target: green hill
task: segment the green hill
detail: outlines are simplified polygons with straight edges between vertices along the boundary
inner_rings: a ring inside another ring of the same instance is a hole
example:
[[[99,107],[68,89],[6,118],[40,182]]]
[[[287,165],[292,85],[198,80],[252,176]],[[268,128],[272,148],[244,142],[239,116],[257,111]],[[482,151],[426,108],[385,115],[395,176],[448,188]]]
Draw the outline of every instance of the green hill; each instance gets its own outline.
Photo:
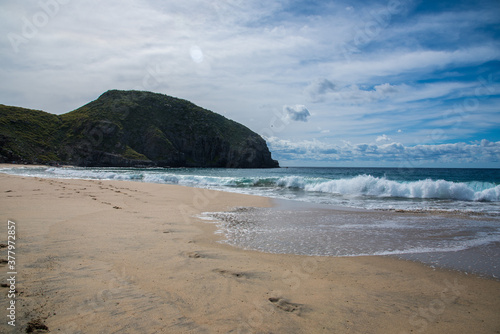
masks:
[[[55,115],[36,110],[0,105],[0,162],[48,163],[71,164],[81,166],[163,166],[257,168],[278,167],[278,162],[273,160],[265,142],[261,137],[244,126],[215,113],[195,105],[188,101],[156,93],[137,91],[121,91],[113,90],[105,93],[96,100],[68,113],[61,115]]]

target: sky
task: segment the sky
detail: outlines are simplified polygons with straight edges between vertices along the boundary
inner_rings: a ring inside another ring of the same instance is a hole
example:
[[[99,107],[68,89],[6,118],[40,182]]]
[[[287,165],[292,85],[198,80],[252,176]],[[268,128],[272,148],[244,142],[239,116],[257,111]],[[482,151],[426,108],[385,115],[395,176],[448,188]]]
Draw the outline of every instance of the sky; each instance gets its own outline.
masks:
[[[289,0],[275,1],[223,0],[214,1],[200,0],[85,0],[2,0],[0,4],[0,103],[60,114],[73,110],[97,98],[106,91],[112,89],[151,91],[185,99],[243,124],[265,138],[273,156],[283,166],[470,167],[500,168],[500,1],[420,1],[414,0],[350,1]]]

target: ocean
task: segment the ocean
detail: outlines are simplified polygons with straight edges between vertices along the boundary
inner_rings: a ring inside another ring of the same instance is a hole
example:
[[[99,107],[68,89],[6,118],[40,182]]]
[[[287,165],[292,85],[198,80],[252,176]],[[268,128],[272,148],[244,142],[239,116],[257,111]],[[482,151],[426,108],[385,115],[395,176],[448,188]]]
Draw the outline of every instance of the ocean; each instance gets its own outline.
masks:
[[[122,180],[181,185],[272,197],[277,205],[273,208],[239,208],[232,212],[216,213],[205,213],[201,218],[216,224],[226,243],[239,247],[267,252],[325,256],[350,256],[389,255],[423,262],[429,265],[445,267],[500,278],[500,169],[367,168],[316,168],[238,169],[174,168],[49,168],[2,168],[1,172],[26,176],[110,180]]]

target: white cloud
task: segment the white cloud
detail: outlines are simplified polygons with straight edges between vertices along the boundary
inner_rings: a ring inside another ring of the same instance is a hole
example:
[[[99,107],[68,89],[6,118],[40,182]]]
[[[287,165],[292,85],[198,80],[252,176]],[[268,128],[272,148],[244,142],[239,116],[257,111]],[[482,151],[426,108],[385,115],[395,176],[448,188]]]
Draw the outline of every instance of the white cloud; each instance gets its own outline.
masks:
[[[479,64],[494,60],[500,60],[500,47],[491,45],[485,45],[448,51],[438,50],[430,50],[400,51],[389,50],[376,54],[369,54],[361,56],[357,59],[349,62],[334,62],[330,63],[330,71],[334,75],[336,80],[341,80],[341,78],[350,78],[356,81],[363,81],[373,77],[379,77],[396,75],[400,75],[404,73],[444,68],[448,66],[458,66],[468,64]]]
[[[376,142],[381,142],[389,141],[393,140],[386,135],[387,134],[382,134],[384,135],[379,136],[376,138]]]
[[[336,86],[330,81],[324,78],[320,78],[313,81],[305,88],[304,93],[314,102],[318,102],[323,101],[325,95],[336,90]]]
[[[385,95],[398,92],[398,90],[395,86],[391,85],[388,83],[383,83],[385,84],[378,85],[374,87],[375,91],[380,95],[382,96]]]
[[[380,161],[411,164],[415,166],[425,163],[467,163],[476,162],[498,163],[500,159],[500,142],[491,142],[487,140],[469,143],[463,143],[407,146],[395,142],[386,144],[366,143],[354,144],[348,141],[344,141],[343,145],[335,145],[315,140],[292,141],[272,137],[266,139],[274,155],[285,160],[310,161],[344,161],[359,162]]]
[[[408,144],[421,143],[463,142],[483,137],[483,133],[491,134],[490,140],[497,140],[499,94],[500,90],[494,66],[487,61],[500,59],[500,48],[491,30],[500,20],[493,9],[493,2],[476,2],[464,11],[465,4],[449,4],[446,9],[422,12],[408,1],[403,2],[406,9],[394,14],[368,42],[356,45],[358,50],[346,58],[341,46],[351,43],[358,33],[374,20],[373,13],[384,9],[385,3],[368,2],[354,5],[336,2],[310,2],[308,9],[322,8],[314,14],[305,13],[294,1],[242,1],[238,0],[204,1],[147,0],[71,1],[54,0],[63,3],[48,22],[14,52],[8,38],[0,39],[0,103],[62,113],[80,107],[109,89],[144,89],[183,98],[242,123],[254,130],[289,138],[310,139],[312,134],[318,135],[327,147],[314,159],[327,158],[326,151],[348,160],[348,151],[353,152],[352,158],[374,156],[383,151],[400,154],[401,147],[378,135],[384,133],[402,142],[404,153],[410,152]],[[21,34],[24,17],[29,20],[42,9],[39,0],[6,1],[0,12],[0,31]],[[305,106],[284,106],[289,100],[304,104],[314,103],[314,118]],[[375,140],[370,144],[335,145],[342,139],[360,143]],[[286,124],[282,127],[273,126],[277,119]],[[309,148],[320,145],[309,139]]]
[[[287,113],[287,117],[291,120],[296,121],[306,122],[308,121],[308,117],[310,117],[310,113],[307,108],[303,105],[299,105],[291,106],[287,105],[283,106],[283,111]]]
[[[395,97],[397,92],[398,93],[402,88],[387,83],[383,83],[385,84],[376,85],[372,88],[362,88],[355,84],[350,85],[339,88],[335,91],[328,94],[328,98],[344,103],[350,104],[355,103],[357,104],[362,103],[370,103],[372,102],[386,99],[390,97]],[[403,85],[403,89],[405,88]]]

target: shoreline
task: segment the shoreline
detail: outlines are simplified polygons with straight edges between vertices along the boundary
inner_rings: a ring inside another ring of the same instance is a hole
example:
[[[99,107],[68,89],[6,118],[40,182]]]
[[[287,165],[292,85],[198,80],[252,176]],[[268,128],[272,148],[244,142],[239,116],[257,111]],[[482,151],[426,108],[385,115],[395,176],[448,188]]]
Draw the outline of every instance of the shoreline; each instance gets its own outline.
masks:
[[[241,206],[263,207],[272,205],[268,198],[171,185],[121,181],[31,178],[0,174],[0,216],[5,226],[8,219],[16,221],[18,234],[18,326],[14,329],[21,332],[29,321],[40,319],[51,331],[69,333],[107,331],[158,333],[254,333],[264,332],[285,333],[402,333],[419,332],[494,333],[500,329],[500,322],[497,318],[500,308],[500,282],[463,273],[431,268],[419,263],[379,256],[336,258],[264,253],[244,250],[218,242],[220,236],[214,234],[216,227],[192,216],[208,211],[222,211]],[[8,332],[13,330],[3,321],[0,328]],[[2,300],[1,307],[5,310],[7,300]],[[2,239],[6,239],[6,227]]]
[[[215,223],[218,227],[218,233],[229,234],[231,239],[227,242],[235,247],[250,250],[256,250],[276,254],[291,254],[311,256],[353,257],[366,256],[387,256],[417,262],[432,268],[437,268],[471,274],[500,281],[500,269],[495,261],[500,255],[500,248],[498,243],[479,245],[458,250],[441,250],[427,251],[409,250],[384,254],[378,253],[351,254],[327,253],[330,247],[323,242],[318,242],[322,245],[321,249],[316,248],[316,252],[298,246],[275,248],[269,245],[270,237],[266,230],[267,225],[273,230],[275,222],[279,220],[279,227],[283,233],[294,224],[308,224],[312,220],[308,218],[314,216],[314,220],[322,223],[345,224],[345,216],[350,223],[358,219],[374,221],[384,221],[394,219],[401,221],[417,221],[431,217],[428,213],[416,212],[396,212],[342,207],[292,200],[270,198],[273,204],[271,208],[256,208],[250,211],[246,210],[233,212],[209,213],[203,215],[209,223]],[[437,220],[448,219],[463,220],[468,216],[462,214],[448,213],[444,214],[438,212],[431,215]],[[309,230],[298,230],[294,228],[293,235],[289,235],[288,245],[298,244]],[[257,240],[261,238],[261,242],[237,241],[243,236],[250,235],[249,230],[258,230]],[[241,233],[234,225],[235,222],[246,226]],[[259,221],[266,221],[267,223],[261,227],[253,228],[249,224],[260,226]],[[355,238],[359,243],[362,235],[358,234]],[[334,221],[325,218],[334,216]],[[337,240],[336,244],[344,243]],[[329,244],[335,244],[331,239]],[[394,231],[394,238],[398,237]],[[337,223],[340,219],[343,223]],[[311,239],[311,243],[317,242]]]

